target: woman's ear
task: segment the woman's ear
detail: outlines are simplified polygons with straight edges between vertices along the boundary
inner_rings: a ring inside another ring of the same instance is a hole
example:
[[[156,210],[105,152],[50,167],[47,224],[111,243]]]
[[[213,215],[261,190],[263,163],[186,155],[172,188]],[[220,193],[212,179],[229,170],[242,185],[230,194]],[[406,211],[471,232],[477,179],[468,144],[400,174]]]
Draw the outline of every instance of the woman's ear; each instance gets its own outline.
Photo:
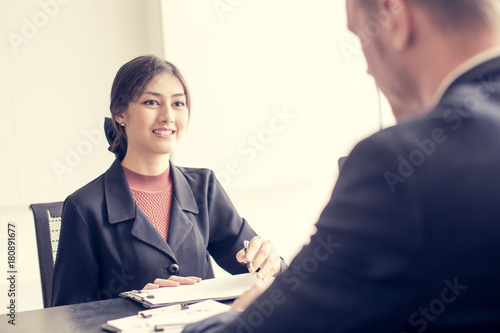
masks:
[[[124,126],[121,124],[126,124],[126,121],[124,116],[124,112],[121,112],[117,114],[113,117],[113,120],[117,122],[120,126]]]

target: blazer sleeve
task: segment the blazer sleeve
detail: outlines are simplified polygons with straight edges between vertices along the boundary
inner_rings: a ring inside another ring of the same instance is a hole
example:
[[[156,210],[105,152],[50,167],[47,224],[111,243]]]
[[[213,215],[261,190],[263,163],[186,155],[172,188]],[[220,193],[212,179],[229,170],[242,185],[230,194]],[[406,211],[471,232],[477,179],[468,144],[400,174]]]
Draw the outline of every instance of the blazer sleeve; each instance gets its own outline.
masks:
[[[95,300],[99,290],[99,265],[97,260],[95,238],[89,225],[73,200],[69,196],[64,202],[60,235],[58,248],[54,270],[52,293],[52,305],[55,306],[86,302]]]
[[[241,217],[232,203],[229,197],[221,185],[216,178],[214,173],[210,171],[207,193],[207,205],[209,217],[209,238],[208,251],[220,267],[232,274],[239,274],[248,272],[245,265],[238,262],[235,258],[237,252],[243,249],[243,240],[249,240],[257,235],[246,220]]]
[[[357,145],[345,163],[331,197],[317,224],[317,232],[311,237],[311,241],[294,259],[287,270],[278,276],[269,288],[239,316],[225,314],[187,327],[184,332],[309,332],[329,331],[342,332],[395,332],[408,326],[409,315],[425,301],[425,295],[422,291],[422,273],[425,269],[419,259],[423,236],[416,192],[416,175],[409,177],[393,192],[383,174],[393,169],[398,156],[386,148],[388,144],[370,140],[366,140]]]

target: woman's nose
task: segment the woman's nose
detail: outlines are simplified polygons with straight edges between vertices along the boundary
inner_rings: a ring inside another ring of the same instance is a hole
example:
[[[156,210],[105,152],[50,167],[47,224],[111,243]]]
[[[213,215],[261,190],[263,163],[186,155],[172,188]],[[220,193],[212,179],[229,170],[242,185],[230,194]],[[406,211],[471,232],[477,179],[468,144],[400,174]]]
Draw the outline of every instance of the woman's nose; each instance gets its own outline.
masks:
[[[168,123],[172,123],[176,121],[175,120],[174,114],[171,108],[169,107],[165,107],[161,109],[160,117],[159,118],[160,122]]]

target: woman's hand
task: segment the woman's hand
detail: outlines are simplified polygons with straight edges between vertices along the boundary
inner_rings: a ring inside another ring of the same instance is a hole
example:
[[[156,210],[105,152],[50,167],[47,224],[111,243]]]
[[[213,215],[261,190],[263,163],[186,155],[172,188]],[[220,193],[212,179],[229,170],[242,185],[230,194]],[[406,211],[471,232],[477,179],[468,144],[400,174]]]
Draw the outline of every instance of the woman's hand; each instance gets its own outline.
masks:
[[[168,278],[169,279],[165,279],[157,278],[153,283],[149,283],[145,286],[144,286],[143,290],[156,289],[162,287],[176,287],[182,285],[192,285],[197,283],[201,281],[202,279],[198,277],[192,277],[194,276],[186,277],[181,277],[173,275]]]
[[[245,291],[239,298],[235,300],[231,306],[231,310],[236,311],[243,311],[265,291],[271,285],[275,278],[271,278],[271,279],[254,284],[251,288]]]
[[[281,260],[277,251],[271,241],[264,240],[261,236],[256,236],[250,240],[247,253],[245,253],[245,249],[240,250],[235,257],[239,262],[246,263],[252,263],[252,267],[248,271],[252,273],[260,268],[259,272],[256,274],[259,279],[265,280],[275,275],[280,272]]]

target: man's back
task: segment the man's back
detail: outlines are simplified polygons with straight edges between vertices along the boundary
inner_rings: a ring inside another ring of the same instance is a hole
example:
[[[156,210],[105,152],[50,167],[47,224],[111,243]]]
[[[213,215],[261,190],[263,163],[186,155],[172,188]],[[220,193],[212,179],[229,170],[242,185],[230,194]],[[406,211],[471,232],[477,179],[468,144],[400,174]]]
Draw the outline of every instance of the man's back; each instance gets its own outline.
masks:
[[[302,251],[289,268],[299,265],[305,270],[314,256],[314,248],[328,238],[339,246],[307,279],[307,283],[297,284],[297,299],[283,305],[290,317],[294,307],[299,307],[305,312],[302,319],[293,320],[288,330],[299,331],[308,327],[318,330],[393,332],[404,330],[408,332],[444,332],[486,332],[489,326],[495,332],[500,330],[500,206],[500,57],[473,70],[481,78],[490,77],[490,84],[459,80],[447,93],[438,108],[423,117],[405,122],[376,134],[358,144],[346,161],[331,199],[318,223],[318,233],[313,237],[310,247]],[[296,274],[288,276],[277,282],[276,289],[287,288],[287,281],[293,281]],[[318,322],[314,326],[302,321],[308,317]],[[281,318],[268,321],[279,322]]]
[[[477,76],[495,73],[487,86],[472,79],[458,80],[448,91],[437,109],[424,116],[384,130],[360,142],[346,160],[329,203],[319,219],[317,233],[267,291],[228,326],[221,328],[221,332],[472,332],[500,332],[500,199],[500,148],[500,78],[500,57],[471,71]],[[202,325],[211,326],[208,320]]]
[[[393,0],[347,0],[348,28],[360,38],[369,72],[389,101],[399,124],[373,135],[357,144],[344,164],[330,201],[318,221],[316,233],[289,266],[259,298],[255,299],[261,290],[256,286],[236,303],[245,305],[254,300],[241,315],[227,314],[189,327],[186,332],[443,332],[500,332],[500,173],[500,58],[498,16],[493,14],[494,0],[423,0],[415,1]],[[382,23],[377,17],[385,17]]]

